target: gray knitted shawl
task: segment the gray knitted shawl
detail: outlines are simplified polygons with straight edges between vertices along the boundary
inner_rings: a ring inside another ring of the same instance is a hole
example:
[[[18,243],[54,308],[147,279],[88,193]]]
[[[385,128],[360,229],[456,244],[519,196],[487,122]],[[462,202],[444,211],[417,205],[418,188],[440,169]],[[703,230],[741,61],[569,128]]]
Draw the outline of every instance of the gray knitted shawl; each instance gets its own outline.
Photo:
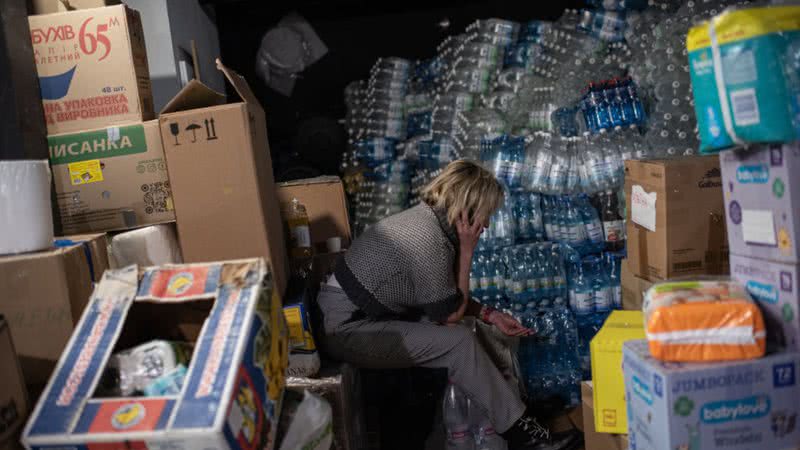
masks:
[[[350,300],[372,319],[388,318],[414,320],[423,315],[434,321],[442,322],[460,306],[463,295],[456,284],[454,271],[458,245],[458,239],[455,229],[448,224],[444,211],[433,208],[424,203],[380,221],[369,228],[352,243],[349,249],[336,264],[335,276]]]

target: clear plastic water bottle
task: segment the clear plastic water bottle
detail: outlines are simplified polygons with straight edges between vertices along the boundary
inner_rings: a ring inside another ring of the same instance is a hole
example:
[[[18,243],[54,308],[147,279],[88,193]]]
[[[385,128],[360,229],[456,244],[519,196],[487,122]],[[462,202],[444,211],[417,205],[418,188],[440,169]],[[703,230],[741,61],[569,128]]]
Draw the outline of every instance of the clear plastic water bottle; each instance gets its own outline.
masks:
[[[567,276],[562,257],[559,251],[559,247],[556,245],[551,246],[550,260],[551,272],[553,275],[553,285],[551,297],[555,299],[562,299],[568,296]]]
[[[528,168],[528,180],[526,188],[532,191],[541,192],[548,192],[548,184],[554,157],[555,156],[551,147],[551,137],[548,135],[540,135],[535,137],[526,149],[526,165]]]
[[[612,293],[612,308],[618,310],[622,308],[621,270],[620,259],[614,253],[608,252],[604,254],[604,255],[609,283]]]
[[[541,195],[535,193],[529,193],[530,215],[530,225],[533,235],[534,240],[539,241],[545,240],[545,230],[543,220]]]
[[[467,398],[468,412],[471,432],[475,441],[475,450],[506,450],[507,448],[505,440],[497,434],[484,409],[482,408],[469,398]]]
[[[526,293],[525,297],[529,302],[537,300],[541,298],[541,288],[540,281],[538,277],[539,270],[538,263],[532,250],[532,246],[526,246],[523,251],[524,266],[525,270],[524,274],[526,282]]]
[[[494,272],[493,262],[487,253],[480,253],[479,258],[480,288],[483,296],[495,294],[491,290]]]
[[[516,225],[516,240],[520,243],[529,242],[535,240],[535,230],[533,227],[532,220],[533,209],[528,195],[523,192],[513,194],[514,206],[514,217]]]
[[[593,287],[582,262],[572,263],[571,275],[569,281],[569,299],[570,307],[575,314],[580,315],[591,315],[594,311]]]
[[[469,409],[467,398],[457,386],[451,383],[446,390],[443,402],[443,418],[446,430],[447,437],[446,450],[475,450],[475,440],[470,430]]]
[[[540,244],[535,247],[535,256],[537,263],[537,276],[539,280],[539,285],[541,296],[540,298],[552,298],[553,294],[553,288],[554,284],[553,279],[554,274],[546,256],[543,247],[546,244]]]
[[[595,125],[597,131],[607,130],[611,128],[611,119],[608,113],[608,107],[606,99],[600,87],[592,83],[590,84],[586,99],[587,103],[587,108],[593,115],[592,121]]]
[[[601,132],[596,138],[590,140],[587,138],[584,154],[584,162],[589,179],[589,184],[593,192],[606,189],[610,187],[610,182],[608,178],[609,170],[605,155],[602,148],[602,142],[605,133]]]
[[[569,243],[571,238],[569,234],[570,232],[569,224],[567,221],[566,208],[564,198],[556,195],[553,199],[555,207],[555,218],[558,229],[557,233],[558,239],[554,240],[557,242]]]
[[[552,198],[548,196],[542,196],[542,205],[543,223],[545,230],[545,236],[546,240],[557,241],[560,239],[560,232],[557,221],[556,214]]]
[[[499,252],[496,251],[491,254],[493,271],[492,274],[492,281],[490,285],[490,288],[495,295],[502,295],[505,290],[505,277],[506,269]]]
[[[622,100],[617,94],[617,80],[610,80],[601,86],[610,121],[611,128],[621,126],[625,124],[623,117]]]
[[[615,131],[611,133],[601,133],[600,143],[602,146],[603,155],[605,160],[605,165],[607,185],[612,188],[616,188],[620,186],[624,179],[624,169],[622,166],[622,161],[619,149],[619,134]]]
[[[606,273],[602,266],[602,260],[595,256],[590,256],[586,258],[587,270],[590,275],[592,285],[595,310],[598,313],[606,313],[612,309],[613,302],[611,286]]]
[[[605,244],[602,222],[597,211],[589,201],[589,197],[585,194],[581,194],[577,197],[578,207],[587,234],[589,244],[592,251],[597,252],[603,249]]]
[[[546,192],[553,194],[562,194],[566,191],[566,187],[569,170],[570,160],[570,156],[567,148],[565,139],[561,139],[552,151],[552,161],[550,167],[549,175],[547,178]]]

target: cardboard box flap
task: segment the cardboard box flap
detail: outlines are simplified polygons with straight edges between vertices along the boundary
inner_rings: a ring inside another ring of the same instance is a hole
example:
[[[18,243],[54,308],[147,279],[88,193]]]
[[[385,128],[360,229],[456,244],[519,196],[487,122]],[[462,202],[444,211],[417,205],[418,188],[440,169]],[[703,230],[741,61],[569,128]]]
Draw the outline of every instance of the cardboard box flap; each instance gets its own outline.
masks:
[[[213,90],[198,80],[193,79],[181,89],[177,95],[171,100],[167,104],[161,111],[161,114],[173,112],[190,110],[199,108],[222,105],[226,104],[226,96]]]
[[[216,62],[217,68],[222,72],[233,87],[241,99],[246,103],[260,106],[259,102],[256,98],[245,79],[239,74],[233,71],[222,64],[221,60],[217,57]]]
[[[193,79],[181,89],[181,91],[161,110],[161,114],[190,110],[200,108],[223,105],[227,103],[226,96],[210,88],[198,80]],[[243,102],[260,106],[260,104],[247,83],[242,76],[223,65],[219,59],[216,59],[217,68],[222,72],[237,94]]]
[[[323,175],[317,177],[281,182],[280,181],[279,186],[287,186],[285,187],[328,183],[339,183],[343,180],[337,176],[329,175]]]

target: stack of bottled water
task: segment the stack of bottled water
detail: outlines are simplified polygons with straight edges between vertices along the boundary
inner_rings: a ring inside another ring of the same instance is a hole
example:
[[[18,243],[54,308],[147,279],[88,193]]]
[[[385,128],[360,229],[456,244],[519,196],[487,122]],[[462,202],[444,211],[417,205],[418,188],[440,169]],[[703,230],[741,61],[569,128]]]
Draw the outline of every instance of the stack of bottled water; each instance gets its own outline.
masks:
[[[523,244],[500,248],[480,250],[474,255],[470,279],[471,295],[482,303],[516,314],[545,305],[561,304],[566,305],[568,292],[565,258],[572,256],[572,250],[558,244],[543,242],[544,243]]]
[[[569,10],[556,22],[533,21],[523,24],[498,19],[478,20],[462,33],[445,38],[431,58],[414,63],[397,58],[379,59],[367,80],[352,83],[344,90],[348,113],[345,121],[351,146],[345,160],[348,167],[358,166],[364,180],[354,202],[356,233],[385,216],[418,202],[421,189],[451,161],[461,158],[480,160],[507,188],[506,199],[481,237],[473,263],[470,285],[472,297],[512,313],[539,332],[541,337],[524,341],[519,355],[533,397],[559,396],[567,403],[573,403],[580,372],[589,376],[588,344],[612,308],[619,308],[619,260],[625,249],[624,199],[622,193],[625,160],[694,154],[698,146],[684,41],[690,25],[718,13],[730,2],[715,0],[587,0],[588,10]],[[552,374],[562,374],[567,384],[560,386]]]
[[[383,218],[400,212],[407,208],[410,192],[411,173],[408,164],[405,160],[393,160],[373,167],[368,171],[364,173],[365,180],[362,184],[360,192],[355,194],[355,206],[354,221],[356,233],[360,234],[369,226]]]
[[[576,317],[579,341],[578,350],[584,378],[591,378],[591,370],[589,348],[589,342],[599,330],[611,311],[622,307],[622,302],[620,278],[620,255],[612,252],[607,252],[599,256],[591,255],[569,263],[568,278],[569,300],[570,306]]]
[[[457,386],[451,383],[446,389],[443,404],[443,417],[447,434],[446,450],[506,450],[507,446],[504,439],[498,435],[485,410],[473,401]]]
[[[550,305],[527,310],[518,316],[522,324],[536,333],[521,339],[518,356],[528,395],[529,401],[535,404],[562,405],[566,407],[574,407],[580,404],[580,385],[582,374],[578,351],[578,329],[575,317],[563,303],[557,302]]]

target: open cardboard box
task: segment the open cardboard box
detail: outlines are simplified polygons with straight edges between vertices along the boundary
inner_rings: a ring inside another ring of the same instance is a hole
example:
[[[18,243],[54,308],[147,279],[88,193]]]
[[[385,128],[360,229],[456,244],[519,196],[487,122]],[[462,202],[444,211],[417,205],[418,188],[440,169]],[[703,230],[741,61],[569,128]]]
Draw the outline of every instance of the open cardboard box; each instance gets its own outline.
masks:
[[[287,284],[287,258],[283,226],[274,180],[264,112],[244,79],[217,60],[217,65],[239,98],[227,103],[226,97],[196,80],[191,80],[163,109],[159,118],[163,145],[172,192],[181,251],[185,262],[201,262],[258,257],[267,258],[279,293],[283,294]]]
[[[287,334],[279,300],[263,258],[229,262],[155,267],[140,270],[135,266],[107,271],[98,286],[23,434],[23,442],[30,447],[100,448],[104,450],[162,448],[272,449],[274,445],[276,421],[279,415],[287,361]],[[193,353],[179,394],[148,397],[102,397],[98,388],[111,355],[155,339],[193,343]]]

